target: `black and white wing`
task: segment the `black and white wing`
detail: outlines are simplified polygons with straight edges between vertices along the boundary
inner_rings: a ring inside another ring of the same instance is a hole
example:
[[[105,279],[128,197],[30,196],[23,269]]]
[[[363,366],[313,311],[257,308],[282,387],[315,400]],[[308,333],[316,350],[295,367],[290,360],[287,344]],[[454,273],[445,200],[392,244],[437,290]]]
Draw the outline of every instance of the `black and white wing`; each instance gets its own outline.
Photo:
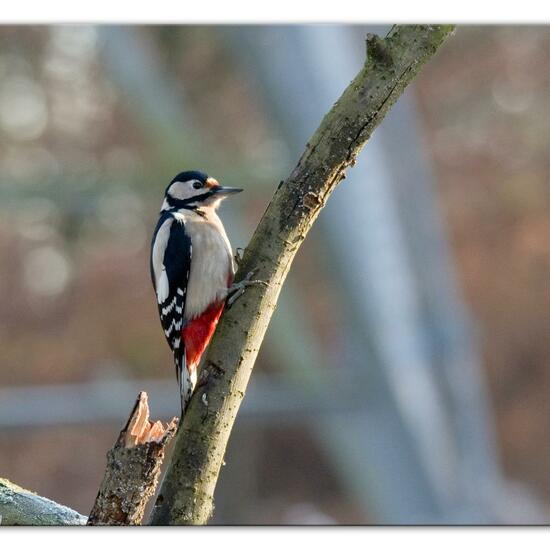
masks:
[[[185,325],[184,317],[187,288],[191,265],[192,249],[191,240],[186,230],[183,218],[179,216],[177,218],[170,213],[161,215],[153,237],[151,256],[151,275],[156,294],[161,323],[167,340],[173,352],[182,403],[182,412],[191,394],[192,388],[185,362],[185,345],[182,339],[182,329]]]

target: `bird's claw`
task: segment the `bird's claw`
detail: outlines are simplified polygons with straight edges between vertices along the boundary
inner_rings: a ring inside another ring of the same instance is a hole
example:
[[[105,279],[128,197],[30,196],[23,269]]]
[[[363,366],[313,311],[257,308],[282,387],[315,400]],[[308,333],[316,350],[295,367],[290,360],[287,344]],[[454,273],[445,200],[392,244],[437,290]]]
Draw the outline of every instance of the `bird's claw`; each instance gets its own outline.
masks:
[[[257,285],[262,285],[267,287],[269,285],[265,282],[260,280],[253,280],[252,278],[257,269],[254,269],[247,274],[242,280],[237,283],[235,283],[228,289],[228,293],[226,303],[226,307],[229,309],[234,304],[237,299],[243,295],[245,291],[248,286]]]
[[[235,263],[238,267],[241,263],[243,258],[244,249],[239,247],[237,248],[236,248],[234,257]]]

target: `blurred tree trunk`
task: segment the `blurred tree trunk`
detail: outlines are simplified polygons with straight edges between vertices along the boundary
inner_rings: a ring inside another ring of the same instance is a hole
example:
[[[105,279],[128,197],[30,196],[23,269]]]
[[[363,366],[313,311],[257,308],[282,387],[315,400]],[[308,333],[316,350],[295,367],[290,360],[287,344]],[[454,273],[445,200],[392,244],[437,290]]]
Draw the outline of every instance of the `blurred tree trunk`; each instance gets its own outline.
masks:
[[[160,491],[151,519],[152,524],[205,524],[213,511],[213,495],[229,436],[259,349],[285,279],[294,257],[320,211],[369,137],[424,63],[430,59],[452,30],[453,26],[420,25],[416,26],[395,26],[384,40],[371,34],[367,41],[367,59],[364,66],[323,120],[289,178],[280,184],[246,250],[236,279],[255,269],[255,276],[269,284],[249,288],[244,296],[229,310],[224,313],[204,361],[198,383],[182,426],[176,437],[175,450]]]

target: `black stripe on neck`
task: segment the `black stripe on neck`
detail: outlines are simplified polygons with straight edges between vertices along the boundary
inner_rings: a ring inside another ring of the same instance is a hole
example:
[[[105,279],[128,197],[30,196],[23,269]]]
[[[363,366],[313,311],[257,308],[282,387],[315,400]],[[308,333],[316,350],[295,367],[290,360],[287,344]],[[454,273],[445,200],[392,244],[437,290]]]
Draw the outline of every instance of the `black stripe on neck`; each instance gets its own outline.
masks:
[[[201,203],[215,194],[215,191],[211,190],[205,193],[192,197],[185,199],[178,199],[168,194],[166,195],[166,199],[171,210],[173,209],[175,210],[182,209],[195,210],[201,206]]]

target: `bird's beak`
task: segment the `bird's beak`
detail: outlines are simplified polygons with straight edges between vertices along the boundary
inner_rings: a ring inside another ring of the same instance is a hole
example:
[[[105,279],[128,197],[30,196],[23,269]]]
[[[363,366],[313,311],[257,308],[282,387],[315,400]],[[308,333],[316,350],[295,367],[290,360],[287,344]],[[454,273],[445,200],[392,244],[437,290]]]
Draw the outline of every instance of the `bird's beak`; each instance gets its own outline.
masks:
[[[217,185],[219,186],[215,186],[212,190],[216,193],[214,194],[222,196],[227,196],[233,194],[239,193],[244,190],[243,189],[232,187],[223,186]]]

